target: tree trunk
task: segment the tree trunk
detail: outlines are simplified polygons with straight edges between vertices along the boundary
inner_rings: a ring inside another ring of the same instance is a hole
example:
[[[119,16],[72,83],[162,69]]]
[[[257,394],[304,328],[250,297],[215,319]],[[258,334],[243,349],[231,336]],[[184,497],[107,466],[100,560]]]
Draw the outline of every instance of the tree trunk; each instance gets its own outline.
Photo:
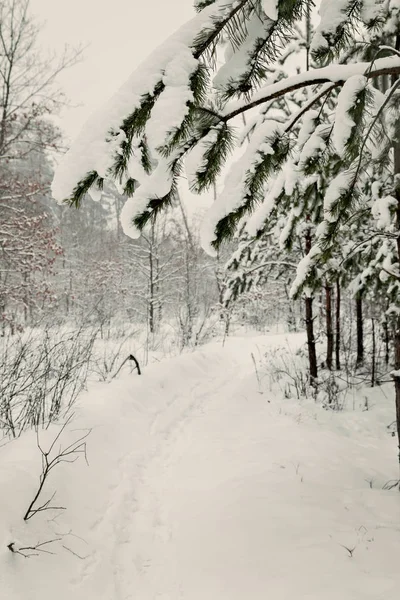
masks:
[[[372,333],[372,356],[371,377],[371,387],[375,387],[376,367],[376,346],[375,325],[375,319],[373,318],[371,319]]]
[[[155,333],[155,276],[154,272],[153,253],[153,243],[151,243],[149,249],[149,293],[148,314],[148,318],[149,330],[151,334]],[[152,232],[151,234],[153,242],[154,234],[154,228],[152,225]]]
[[[393,376],[395,387],[396,420],[398,441],[398,459],[400,465],[400,319],[398,316],[396,324],[396,329],[394,342],[395,346],[395,370]],[[399,258],[400,256],[400,249],[399,247],[400,243],[398,240],[398,244]],[[399,212],[400,214],[400,207]]]
[[[311,384],[315,386],[317,385],[318,371],[317,365],[316,348],[314,333],[313,304],[313,300],[312,296],[305,296],[305,316],[307,339],[309,362],[310,376]],[[307,255],[310,252],[312,244],[311,235],[311,231],[308,229],[306,233],[305,244],[305,249]]]
[[[293,301],[290,297],[286,282],[284,282],[284,289],[285,297],[287,305],[287,322],[288,328],[290,332],[297,332],[296,320],[296,316]],[[279,309],[279,303],[276,303],[276,308]],[[279,322],[277,314],[276,322]]]
[[[160,261],[158,251],[157,249],[155,261],[155,282],[154,280],[155,288],[155,304],[154,309],[158,308],[156,312],[157,316],[157,322],[158,326],[161,324],[163,316],[163,304],[161,300],[161,294],[160,271]]]
[[[28,323],[28,308],[29,304],[28,285],[28,275],[26,272],[23,274],[24,290],[24,306],[23,310],[24,316],[24,322],[26,326]]]
[[[388,322],[389,321],[385,320],[382,325],[384,334],[385,355],[385,363],[387,367],[389,364],[389,358],[390,354],[389,347],[390,349],[389,336],[389,329]]]
[[[332,307],[332,287],[326,284],[325,289],[326,311],[326,324],[327,346],[327,352],[326,363],[328,370],[332,370],[333,366],[333,359],[334,337],[333,330]]]
[[[190,263],[189,248],[186,248],[185,265],[186,284],[185,289],[186,300],[187,316],[186,333],[185,331],[186,343],[188,346],[192,338],[194,325],[194,312],[192,304],[191,281]]]
[[[149,330],[151,334],[155,334],[155,317],[154,296],[154,286],[152,280],[150,283],[150,288],[149,309],[148,316]]]
[[[395,389],[396,417],[398,440],[399,455],[398,456],[400,464],[400,317],[397,317],[395,334],[394,339],[395,365],[395,373],[394,377]],[[400,173],[400,143],[395,149],[395,173]],[[397,187],[396,193],[397,205],[397,227],[400,231],[400,187]],[[398,259],[400,262],[400,236],[397,239],[397,245]]]
[[[393,376],[395,387],[396,419],[399,451],[398,458],[400,464],[400,317],[397,317],[396,322],[396,328],[394,340],[395,364],[395,371]],[[396,141],[394,144],[394,172],[396,184],[395,194],[397,202],[396,213],[396,224],[399,233],[400,231],[400,182],[399,178],[400,172],[400,142]],[[400,264],[400,236],[398,235],[396,240],[397,246],[398,260]],[[396,50],[400,50],[400,35],[397,35],[396,40]],[[392,77],[392,83],[395,83],[395,77]]]
[[[306,5],[306,71],[309,71],[310,65],[310,56],[311,36],[312,32],[311,21],[311,14],[310,5],[308,2]]]
[[[341,290],[339,280],[336,280],[336,321],[335,326],[336,330],[335,349],[335,354],[336,370],[341,370],[340,357],[341,330],[340,317],[341,319]]]
[[[311,383],[315,386],[318,375],[316,352],[314,333],[313,320],[313,309],[312,311],[313,297],[305,297],[305,308],[307,340],[309,360],[309,364]]]
[[[362,291],[358,291],[356,298],[356,313],[357,335],[357,351],[356,366],[362,365],[364,361],[364,344],[363,321],[363,314]]]
[[[70,267],[69,274],[69,293],[68,312],[69,312],[72,306],[73,307],[74,306],[73,293],[73,284],[72,267]]]

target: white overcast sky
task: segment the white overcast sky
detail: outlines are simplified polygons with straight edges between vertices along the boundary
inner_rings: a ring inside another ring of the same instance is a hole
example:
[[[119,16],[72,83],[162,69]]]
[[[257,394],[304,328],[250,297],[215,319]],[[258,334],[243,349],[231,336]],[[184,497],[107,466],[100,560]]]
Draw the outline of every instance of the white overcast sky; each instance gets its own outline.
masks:
[[[62,75],[60,82],[71,103],[78,107],[69,109],[62,114],[62,125],[68,135],[74,137],[92,111],[108,99],[150,52],[183,23],[194,15],[192,0],[31,0],[32,11],[44,25],[42,40],[50,49],[60,50],[67,44],[74,46],[81,44],[88,46],[84,53],[83,61]]]

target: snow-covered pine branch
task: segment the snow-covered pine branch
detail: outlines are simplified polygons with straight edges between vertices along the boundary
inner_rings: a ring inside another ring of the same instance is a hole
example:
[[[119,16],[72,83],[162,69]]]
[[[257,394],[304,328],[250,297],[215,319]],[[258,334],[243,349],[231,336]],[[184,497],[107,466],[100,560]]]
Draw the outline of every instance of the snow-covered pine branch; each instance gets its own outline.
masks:
[[[251,210],[256,202],[261,200],[264,194],[264,185],[269,176],[284,162],[289,151],[289,146],[286,139],[282,137],[280,125],[274,121],[267,120],[256,128],[244,153],[232,166],[225,179],[224,189],[212,206],[207,215],[202,228],[202,245],[207,248],[208,252],[213,253],[213,246],[216,240],[220,237],[218,228],[223,237],[225,232],[229,236],[235,228],[237,222],[243,215]]]

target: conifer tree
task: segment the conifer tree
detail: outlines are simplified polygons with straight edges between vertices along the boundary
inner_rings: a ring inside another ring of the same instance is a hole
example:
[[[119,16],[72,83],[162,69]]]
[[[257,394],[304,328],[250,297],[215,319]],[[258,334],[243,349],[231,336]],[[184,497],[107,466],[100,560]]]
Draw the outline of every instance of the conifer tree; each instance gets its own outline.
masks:
[[[373,2],[366,0],[320,1],[320,21],[306,47],[315,67],[289,76],[282,67],[298,26],[310,22],[311,0],[199,0],[195,4],[199,14],[156,50],[119,91],[114,99],[89,123],[66,156],[54,181],[53,192],[57,199],[79,205],[87,191],[97,194],[106,179],[113,179],[128,198],[121,215],[123,231],[135,238],[148,221],[174,201],[180,174],[187,164],[193,190],[200,193],[214,185],[235,146],[242,115],[274,104],[294,93],[302,97],[300,108],[294,110],[283,123],[278,119],[260,119],[249,132],[245,150],[229,169],[222,190],[202,226],[203,247],[214,254],[224,240],[232,237],[245,216],[256,209],[261,226],[284,213],[298,223],[304,221],[305,256],[301,259],[292,288],[292,296],[309,293],[324,266],[337,254],[343,228],[350,222],[360,229],[366,212],[386,217],[378,236],[388,251],[384,268],[393,287],[398,289],[400,256],[400,99],[400,13],[397,1]],[[395,338],[395,382],[398,431],[400,437],[400,320],[398,316]],[[371,170],[384,182],[372,206],[363,190]],[[296,196],[284,191],[293,177],[302,182],[303,208],[298,216]],[[293,150],[299,148],[297,126],[302,123],[304,157],[293,163]],[[385,93],[376,87],[376,81],[385,81]],[[397,302],[388,311],[400,313]]]

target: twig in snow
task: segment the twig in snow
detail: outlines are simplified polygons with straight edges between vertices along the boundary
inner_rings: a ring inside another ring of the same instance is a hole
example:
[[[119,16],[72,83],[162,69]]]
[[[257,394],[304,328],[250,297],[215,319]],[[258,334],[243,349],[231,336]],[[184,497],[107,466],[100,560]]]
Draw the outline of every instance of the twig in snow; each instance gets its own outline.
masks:
[[[258,383],[259,393],[262,394],[261,386],[261,382],[255,358],[253,353],[251,353],[251,355],[255,370],[257,381]]]
[[[74,415],[71,415],[63,425],[47,451],[44,451],[40,445],[38,431],[37,434],[37,444],[42,456],[42,472],[39,479],[39,486],[23,518],[26,522],[36,514],[48,510],[65,510],[65,507],[59,506],[52,506],[51,503],[55,496],[56,492],[45,502],[36,508],[35,505],[39,498],[43,490],[44,485],[48,477],[51,470],[59,464],[63,462],[72,463],[78,459],[80,454],[83,454],[87,463],[86,446],[86,439],[90,433],[90,429],[82,436],[64,448],[60,447],[55,456],[51,459],[51,453],[53,452],[55,445]]]
[[[342,544],[340,544],[342,547],[346,549],[349,554],[349,557],[352,558],[353,556],[353,554],[356,548],[356,546],[355,546],[352,548],[350,548]]]
[[[127,361],[133,361],[135,364],[135,368],[137,369],[138,375],[142,375],[139,363],[133,354],[130,354],[122,363],[117,371],[113,376],[112,379],[114,379],[119,373]]]
[[[7,545],[7,547],[12,553],[21,555],[25,558],[29,558],[33,556],[37,556],[41,553],[49,554],[54,555],[55,553],[49,550],[43,548],[43,546],[57,542],[61,540],[61,538],[56,538],[43,542],[39,542],[35,546],[17,547],[16,546],[15,542],[12,542]]]

